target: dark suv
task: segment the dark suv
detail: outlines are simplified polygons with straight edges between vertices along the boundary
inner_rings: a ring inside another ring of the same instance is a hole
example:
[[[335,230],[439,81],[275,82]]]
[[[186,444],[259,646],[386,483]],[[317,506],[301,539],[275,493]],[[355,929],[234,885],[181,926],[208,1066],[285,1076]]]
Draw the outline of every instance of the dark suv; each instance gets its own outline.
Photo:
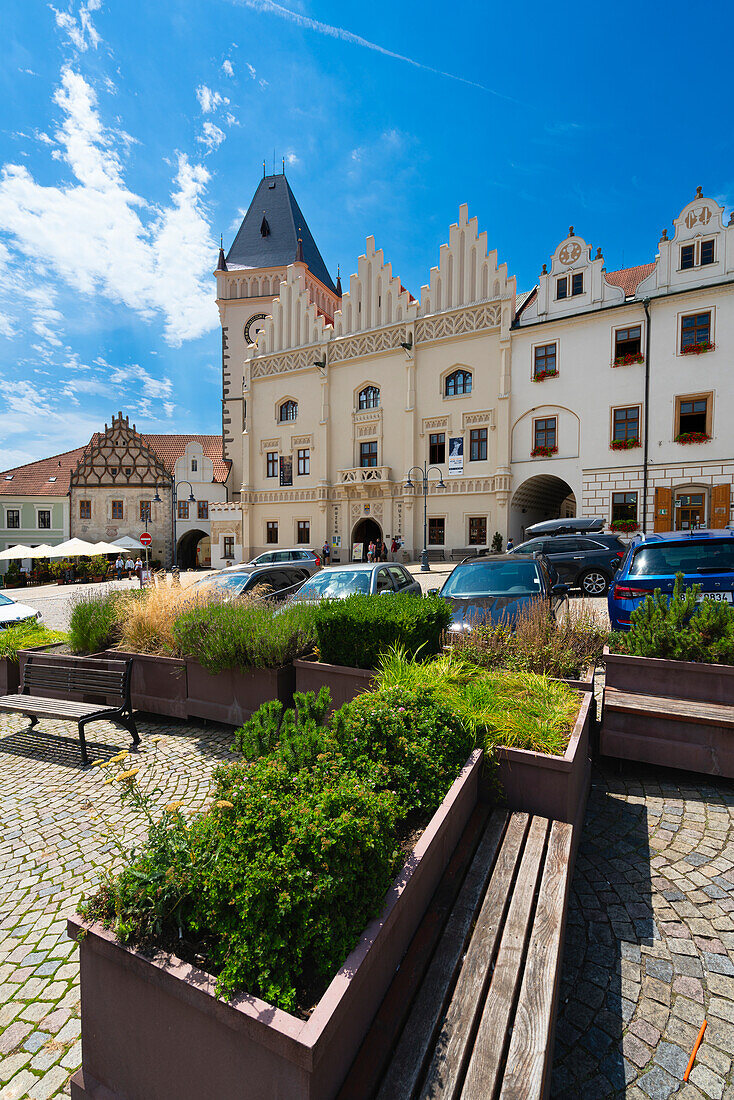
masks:
[[[576,532],[569,530],[573,521],[558,521],[558,534],[553,533],[551,523],[543,523],[543,532],[514,548],[510,553],[542,553],[557,573],[560,582],[581,590],[582,595],[592,598],[598,598],[606,595],[616,571],[621,565],[627,550],[626,544],[616,535],[588,528]],[[599,521],[598,527],[603,526],[603,521]],[[527,533],[534,533],[531,527]]]

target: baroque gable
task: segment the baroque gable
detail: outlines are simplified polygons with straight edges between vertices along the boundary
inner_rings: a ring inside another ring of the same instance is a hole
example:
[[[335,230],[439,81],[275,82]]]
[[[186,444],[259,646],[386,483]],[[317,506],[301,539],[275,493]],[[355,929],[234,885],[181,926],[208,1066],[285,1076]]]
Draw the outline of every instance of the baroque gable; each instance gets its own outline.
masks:
[[[605,265],[600,246],[592,259],[592,247],[570,227],[568,236],[560,242],[551,257],[550,272],[545,263],[539,277],[537,295],[523,312],[520,323],[577,313],[585,309],[597,308],[624,302],[625,294],[623,288],[607,282]]]
[[[663,230],[659,243],[654,270],[638,285],[637,294],[641,297],[671,290],[720,282],[734,275],[734,213],[726,226],[724,222],[724,208],[715,199],[704,197],[700,186],[694,199],[686,205],[673,223],[674,229],[673,236],[669,240],[667,230]]]

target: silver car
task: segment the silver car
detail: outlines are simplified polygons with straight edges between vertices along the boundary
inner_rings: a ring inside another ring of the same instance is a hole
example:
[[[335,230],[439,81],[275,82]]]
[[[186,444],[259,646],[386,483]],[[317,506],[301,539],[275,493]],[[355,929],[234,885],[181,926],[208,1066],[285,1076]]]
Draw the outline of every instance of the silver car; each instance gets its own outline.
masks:
[[[304,547],[273,550],[264,552],[244,565],[232,565],[224,568],[223,572],[240,572],[252,566],[297,564],[299,568],[306,568],[311,575],[319,570],[322,564],[320,555],[314,550]]]
[[[404,566],[396,563],[353,563],[322,569],[300,587],[293,598],[300,601],[316,601],[324,599],[340,599],[356,594],[406,593],[421,596],[422,592],[421,586]]]

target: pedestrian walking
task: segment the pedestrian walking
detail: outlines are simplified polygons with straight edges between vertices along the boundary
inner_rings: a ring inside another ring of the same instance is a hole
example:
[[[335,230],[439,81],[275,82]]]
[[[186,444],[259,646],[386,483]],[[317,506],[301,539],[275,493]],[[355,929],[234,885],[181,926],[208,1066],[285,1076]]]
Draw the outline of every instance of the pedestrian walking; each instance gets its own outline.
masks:
[[[391,543],[391,550],[392,560],[395,561],[397,560],[396,556],[399,548],[399,544],[396,538],[394,536]]]
[[[329,566],[330,556],[330,549],[329,545],[328,540],[325,540],[322,549],[322,556],[324,566]]]
[[[382,562],[388,562],[388,553],[387,546],[384,540],[382,540],[380,548],[380,557]]]
[[[511,536],[507,541],[506,550],[508,552],[514,549],[514,541]]]
[[[125,564],[121,556],[119,556],[115,562],[115,566],[116,576],[118,580],[121,580],[123,576]]]
[[[139,582],[139,586],[142,587],[143,583],[143,564],[142,560],[139,555],[135,562],[134,566],[134,570]]]
[[[134,571],[134,564],[133,560],[130,555],[125,562],[125,571],[127,579],[132,579]]]

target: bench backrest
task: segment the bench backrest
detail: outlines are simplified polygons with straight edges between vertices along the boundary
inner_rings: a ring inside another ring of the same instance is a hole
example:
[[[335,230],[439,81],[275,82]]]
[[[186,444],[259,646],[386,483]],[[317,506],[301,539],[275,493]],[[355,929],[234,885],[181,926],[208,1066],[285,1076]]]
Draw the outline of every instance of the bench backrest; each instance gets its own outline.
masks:
[[[51,693],[53,697],[80,696],[104,696],[121,704],[130,702],[130,675],[131,661],[113,661],[102,659],[36,654],[28,654],[22,673],[21,694],[42,696]]]

